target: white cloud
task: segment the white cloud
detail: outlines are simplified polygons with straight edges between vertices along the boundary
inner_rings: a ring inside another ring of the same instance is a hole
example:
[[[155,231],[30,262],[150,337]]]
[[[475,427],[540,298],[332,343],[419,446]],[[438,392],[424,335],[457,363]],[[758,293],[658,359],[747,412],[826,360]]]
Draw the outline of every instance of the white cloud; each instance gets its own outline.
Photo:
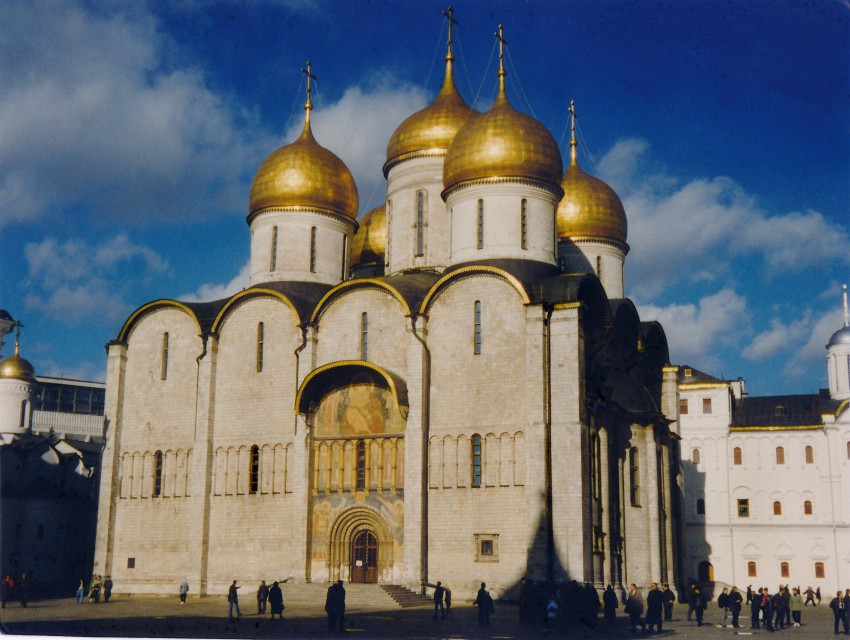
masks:
[[[245,171],[255,155],[250,137],[229,105],[206,88],[201,70],[177,66],[168,57],[173,46],[160,32],[152,15],[116,4],[104,10],[89,11],[72,3],[0,2],[0,87],[0,225],[58,214],[58,208],[76,205],[89,215],[134,224],[155,220],[189,219],[245,205]]]
[[[225,284],[219,284],[207,283],[200,286],[197,291],[193,293],[189,293],[178,296],[178,300],[186,302],[203,302],[219,300],[226,298],[246,288],[250,285],[250,261],[248,261],[234,278]]]
[[[102,364],[97,364],[87,361],[78,362],[72,367],[62,366],[52,360],[42,360],[36,373],[40,376],[56,377],[73,380],[77,380],[97,382],[106,382],[106,371]]]
[[[850,240],[847,229],[829,221],[817,211],[769,213],[760,210],[757,201],[730,177],[697,178],[681,184],[665,170],[649,166],[649,146],[645,141],[630,139],[618,142],[598,163],[597,170],[600,176],[609,181],[622,198],[629,221],[629,243],[632,249],[628,261],[629,281],[640,283],[641,295],[653,297],[677,283],[716,280],[731,274],[747,259],[755,257],[759,262],[761,275],[768,276],[834,262],[850,264],[846,249]]]
[[[825,364],[826,346],[832,334],[843,326],[843,319],[842,312],[836,304],[834,308],[823,314],[811,325],[807,341],[805,336],[797,343],[799,347],[786,365],[782,375],[788,380],[793,381],[798,379],[807,372],[813,370],[822,372],[821,377],[826,379],[826,368]]]
[[[810,335],[812,323],[810,310],[806,310],[801,318],[785,323],[779,318],[772,318],[770,329],[755,336],[750,345],[745,348],[740,354],[745,358],[751,360],[762,360],[772,357],[780,352],[790,350],[801,343]]]
[[[48,238],[38,243],[30,243],[25,246],[24,252],[28,267],[29,288],[24,300],[27,310],[42,313],[65,322],[77,323],[85,319],[95,319],[100,322],[115,323],[125,320],[129,307],[124,298],[133,283],[166,273],[169,264],[149,248],[132,243],[124,233],[95,245],[91,245],[79,239],[59,240]],[[126,273],[133,273],[133,278],[127,278]]]
[[[717,353],[718,347],[736,344],[750,330],[747,321],[747,300],[728,287],[716,293],[703,297],[698,304],[672,304],[668,306],[656,306],[649,304],[638,304],[641,320],[659,320],[663,326],[668,340],[671,361],[677,363],[689,362],[700,363],[702,367],[720,368],[720,361]]]

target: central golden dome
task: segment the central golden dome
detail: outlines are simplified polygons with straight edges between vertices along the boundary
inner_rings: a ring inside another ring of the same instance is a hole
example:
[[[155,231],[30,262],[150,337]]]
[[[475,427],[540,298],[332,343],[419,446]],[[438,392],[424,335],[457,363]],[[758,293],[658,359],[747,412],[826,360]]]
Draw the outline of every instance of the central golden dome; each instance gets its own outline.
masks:
[[[387,237],[386,214],[386,205],[382,204],[364,215],[359,221],[360,225],[352,240],[350,261],[352,265],[376,263],[383,263],[385,254]]]
[[[562,171],[562,159],[557,143],[549,132],[542,124],[532,117],[517,111],[510,105],[502,87],[494,105],[485,113],[469,120],[456,135],[447,153],[443,170],[443,180],[444,192],[464,182],[501,177],[524,178],[546,182],[555,185],[559,184]]]
[[[625,243],[627,238],[627,219],[621,200],[610,186],[601,180],[587,174],[579,167],[575,155],[575,145],[572,141],[571,163],[564,175],[561,184],[565,194],[557,207],[556,220],[558,239],[564,239],[570,237],[600,237]]]
[[[453,79],[452,66],[453,57],[450,53],[446,58],[446,72],[443,85],[438,95],[430,105],[406,118],[395,131],[389,141],[387,148],[386,161],[383,169],[385,177],[393,166],[411,157],[418,155],[445,155],[456,134],[471,116],[477,112],[465,103],[459,94]]]
[[[249,203],[249,218],[260,210],[271,207],[298,210],[311,208],[344,215],[356,220],[359,206],[358,192],[352,174],[340,158],[317,143],[312,134],[308,109],[304,130],[295,141],[276,150],[265,159],[256,174],[251,187]]]
[[[0,361],[0,379],[13,379],[31,381],[36,379],[35,371],[31,363],[19,355],[19,346],[16,342],[15,349],[15,354]]]

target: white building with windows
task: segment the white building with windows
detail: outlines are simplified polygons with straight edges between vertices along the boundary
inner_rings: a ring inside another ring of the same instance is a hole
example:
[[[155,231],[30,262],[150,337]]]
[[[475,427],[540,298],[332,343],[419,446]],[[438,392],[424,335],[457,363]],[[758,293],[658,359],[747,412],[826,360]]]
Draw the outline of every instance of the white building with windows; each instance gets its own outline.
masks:
[[[716,582],[744,587],[748,585],[774,587],[778,584],[818,588],[826,595],[850,584],[850,389],[850,334],[845,287],[845,324],[831,338],[826,348],[830,387],[817,394],[757,397],[747,396],[744,380],[722,381],[689,367],[680,367],[679,378],[682,464],[685,481],[686,570],[689,577],[704,582]]]
[[[297,140],[273,152],[259,168],[250,192],[251,286],[227,299],[200,304],[158,299],[134,311],[108,348],[107,419],[95,568],[130,592],[170,592],[185,576],[199,593],[221,593],[230,582],[289,577],[296,581],[342,580],[402,584],[419,591],[422,582],[450,584],[457,597],[471,596],[484,580],[497,596],[514,592],[521,578],[588,581],[596,585],[681,581],[676,378],[661,325],[642,321],[622,290],[627,228],[622,203],[608,186],[579,169],[574,135],[566,173],[555,138],[537,120],[512,108],[500,64],[498,100],[483,114],[470,109],[455,89],[450,36],[443,88],[432,103],[403,122],[390,138],[383,170],[387,181],[386,203],[358,219],[358,191],[346,166],[313,137],[309,81],[304,130]]]

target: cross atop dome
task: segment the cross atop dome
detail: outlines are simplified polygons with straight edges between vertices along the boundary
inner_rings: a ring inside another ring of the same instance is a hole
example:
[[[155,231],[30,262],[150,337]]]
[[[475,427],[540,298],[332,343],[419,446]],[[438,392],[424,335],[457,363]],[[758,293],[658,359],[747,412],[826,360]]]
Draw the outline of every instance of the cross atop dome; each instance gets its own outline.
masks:
[[[317,80],[316,76],[312,73],[312,67],[311,62],[309,59],[306,64],[306,69],[302,67],[301,71],[307,76],[306,95],[306,101],[304,108],[306,113],[305,120],[305,128],[309,127],[310,119],[310,114],[313,108],[311,100],[311,80]]]
[[[498,30],[494,35],[499,41],[499,69],[498,73],[499,81],[499,91],[502,96],[505,92],[505,80],[506,72],[504,64],[504,48],[507,44],[507,43],[503,35],[503,25],[499,23]]]

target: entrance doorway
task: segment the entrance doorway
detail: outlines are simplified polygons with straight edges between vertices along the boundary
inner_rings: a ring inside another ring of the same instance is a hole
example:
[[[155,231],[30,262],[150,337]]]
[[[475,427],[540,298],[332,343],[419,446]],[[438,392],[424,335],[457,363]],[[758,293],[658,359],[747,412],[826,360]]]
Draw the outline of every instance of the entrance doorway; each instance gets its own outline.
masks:
[[[371,531],[365,530],[357,533],[352,543],[351,564],[351,582],[358,583],[377,583],[378,571],[378,542],[376,537]]]
[[[699,564],[698,571],[698,578],[701,583],[714,582],[714,575],[713,566],[709,561],[704,561]]]

